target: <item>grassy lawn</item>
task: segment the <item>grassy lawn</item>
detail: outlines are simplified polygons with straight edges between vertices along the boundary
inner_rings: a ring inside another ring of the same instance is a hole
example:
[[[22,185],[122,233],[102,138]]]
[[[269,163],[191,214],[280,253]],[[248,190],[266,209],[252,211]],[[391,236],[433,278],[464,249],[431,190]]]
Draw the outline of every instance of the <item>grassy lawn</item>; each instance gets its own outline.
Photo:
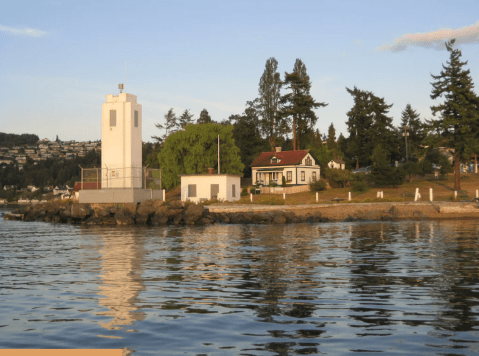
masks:
[[[416,177],[410,182],[406,182],[402,185],[396,188],[368,187],[368,190],[364,192],[352,192],[352,203],[373,202],[413,202],[416,188],[418,188],[421,195],[420,201],[429,201],[429,189],[433,188],[433,201],[454,201],[454,186],[453,175],[451,174],[437,180],[432,176]],[[316,204],[316,193],[312,192],[303,192],[294,194],[286,195],[286,199],[283,201],[283,195],[265,194],[253,195],[253,203],[258,204]],[[479,174],[472,174],[467,174],[461,175],[461,191],[458,192],[458,201],[465,200],[472,200],[476,195],[476,190],[479,189]],[[351,190],[350,186],[345,188],[333,188],[319,192],[319,199],[318,203],[335,203],[334,199],[345,199],[340,202],[348,203],[348,194]],[[241,197],[241,200],[235,203],[246,204],[250,204],[250,195]],[[383,199],[377,199],[377,191],[383,191]]]
[[[449,174],[441,179],[435,180],[433,175],[422,177],[416,177],[410,182],[406,182],[402,185],[396,188],[368,187],[368,190],[364,192],[352,192],[352,203],[377,202],[413,202],[416,188],[418,188],[421,195],[420,201],[429,201],[429,188],[433,188],[433,201],[454,201],[454,188],[453,174]],[[314,204],[316,203],[316,193],[308,191],[300,193],[286,195],[285,201],[282,194],[263,194],[253,195],[253,204],[277,205]],[[479,188],[479,174],[468,173],[461,176],[461,186],[462,190],[458,192],[458,201],[465,200],[471,200],[476,197],[476,192]],[[337,203],[331,199],[341,198],[343,203],[348,203],[348,194],[351,189],[349,186],[345,188],[333,188],[319,192],[319,199],[318,203],[322,204],[329,203]],[[166,197],[167,200],[180,200],[180,186],[167,192]],[[234,204],[250,204],[250,195],[240,197],[242,198]],[[383,191],[383,199],[376,198],[378,191]]]

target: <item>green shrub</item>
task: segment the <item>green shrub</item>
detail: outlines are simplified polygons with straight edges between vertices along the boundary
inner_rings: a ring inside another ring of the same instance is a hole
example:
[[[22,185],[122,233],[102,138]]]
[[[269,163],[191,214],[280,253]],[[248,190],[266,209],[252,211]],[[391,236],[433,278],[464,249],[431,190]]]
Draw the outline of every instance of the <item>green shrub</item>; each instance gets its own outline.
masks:
[[[241,194],[241,196],[245,196],[248,195],[247,187],[245,187],[247,186],[243,187]],[[254,189],[253,187],[252,190]]]
[[[351,182],[352,191],[359,192],[363,192],[367,190],[367,186],[365,181],[363,180],[355,180]]]
[[[310,190],[314,192],[319,191],[325,190],[326,188],[326,181],[321,179],[319,180],[312,181],[309,183],[310,189]]]
[[[351,179],[351,175],[349,171],[345,170],[335,169],[327,169],[324,174],[326,179],[328,180],[331,187],[336,188],[344,188]]]

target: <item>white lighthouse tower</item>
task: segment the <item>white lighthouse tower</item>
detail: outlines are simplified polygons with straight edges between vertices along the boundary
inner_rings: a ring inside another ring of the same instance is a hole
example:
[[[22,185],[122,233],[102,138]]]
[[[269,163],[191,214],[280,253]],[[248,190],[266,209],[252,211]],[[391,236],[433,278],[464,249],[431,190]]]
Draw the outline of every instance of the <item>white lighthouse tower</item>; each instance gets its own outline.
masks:
[[[102,105],[102,124],[101,135],[102,149],[101,159],[102,171],[101,184],[102,188],[142,188],[142,106],[137,103],[137,96],[121,92],[117,97],[109,93],[106,98],[106,102]],[[122,89],[121,83],[119,88]]]
[[[164,199],[165,190],[161,190],[161,170],[142,167],[142,106],[137,103],[137,96],[121,92],[123,84],[119,85],[120,93],[116,96],[109,93],[106,97],[106,101],[102,106],[101,135],[101,168],[82,168],[81,189],[78,193],[79,203],[139,203],[149,199]]]

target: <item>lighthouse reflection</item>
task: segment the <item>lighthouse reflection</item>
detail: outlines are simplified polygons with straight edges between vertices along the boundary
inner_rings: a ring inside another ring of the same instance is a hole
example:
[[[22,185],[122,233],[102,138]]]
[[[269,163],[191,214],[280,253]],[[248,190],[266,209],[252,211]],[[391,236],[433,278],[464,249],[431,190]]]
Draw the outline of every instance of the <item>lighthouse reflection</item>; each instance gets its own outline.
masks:
[[[108,230],[104,229],[98,231],[102,238],[103,246],[100,250],[101,258],[101,269],[100,276],[102,283],[99,287],[99,295],[103,297],[99,299],[99,304],[108,309],[97,313],[99,315],[111,317],[111,321],[98,323],[103,327],[109,330],[116,330],[132,324],[136,321],[145,320],[145,312],[138,311],[139,307],[137,306],[139,293],[145,289],[142,279],[142,261],[144,254],[144,242],[141,234],[133,230]]]

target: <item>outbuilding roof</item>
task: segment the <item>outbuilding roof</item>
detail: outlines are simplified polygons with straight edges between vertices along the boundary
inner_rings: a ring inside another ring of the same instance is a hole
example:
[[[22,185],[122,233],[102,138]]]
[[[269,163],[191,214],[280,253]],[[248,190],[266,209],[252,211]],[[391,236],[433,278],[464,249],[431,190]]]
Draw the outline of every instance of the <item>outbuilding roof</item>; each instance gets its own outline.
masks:
[[[270,152],[263,152],[252,162],[251,167],[274,166],[295,165],[300,164],[303,159],[309,152],[309,150],[298,150],[294,151],[290,151]],[[278,158],[278,162],[274,163],[270,160],[274,157]]]

